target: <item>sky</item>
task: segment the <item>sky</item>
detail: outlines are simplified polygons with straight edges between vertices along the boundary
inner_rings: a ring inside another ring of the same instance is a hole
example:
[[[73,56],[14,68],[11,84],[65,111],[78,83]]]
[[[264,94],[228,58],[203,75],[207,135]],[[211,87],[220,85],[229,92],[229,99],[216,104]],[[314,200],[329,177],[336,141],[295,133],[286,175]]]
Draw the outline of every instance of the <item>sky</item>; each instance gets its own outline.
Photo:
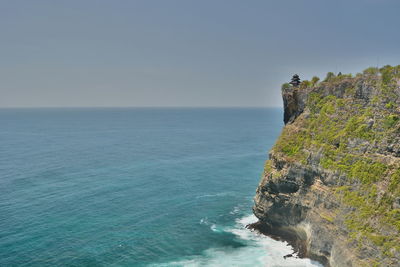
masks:
[[[288,81],[295,72],[303,79],[309,79],[315,75],[322,77],[329,71],[347,73],[357,73],[370,66],[400,65],[400,1],[396,0],[246,0],[136,0],[46,0],[0,0],[0,107],[233,107],[278,107],[282,105],[280,90],[281,84]]]

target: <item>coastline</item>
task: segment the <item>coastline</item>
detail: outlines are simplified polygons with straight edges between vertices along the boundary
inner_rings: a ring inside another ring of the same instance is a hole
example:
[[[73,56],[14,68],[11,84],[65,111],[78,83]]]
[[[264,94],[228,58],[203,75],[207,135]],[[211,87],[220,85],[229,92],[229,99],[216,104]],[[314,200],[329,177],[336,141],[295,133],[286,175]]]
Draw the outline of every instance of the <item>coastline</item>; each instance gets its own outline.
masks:
[[[325,267],[330,267],[328,259],[324,257],[311,253],[307,248],[307,240],[304,235],[299,234],[299,232],[292,228],[274,227],[260,221],[259,221],[246,225],[246,228],[273,239],[274,240],[282,242],[287,242],[293,249],[293,253],[284,256],[285,259],[290,257],[302,259],[309,259],[317,262]]]
[[[241,246],[233,247],[229,246],[219,247],[210,247],[198,255],[194,255],[177,259],[171,261],[154,264],[150,264],[151,267],[188,266],[192,267],[205,266],[275,266],[297,267],[299,266],[308,267],[319,267],[323,265],[316,260],[305,257],[300,257],[294,256],[296,253],[294,246],[285,240],[273,237],[249,228],[249,225],[257,224],[258,221],[254,214],[243,213],[234,220],[234,224],[218,224],[205,220],[200,221],[200,224],[209,228],[216,235],[232,235],[236,241]]]

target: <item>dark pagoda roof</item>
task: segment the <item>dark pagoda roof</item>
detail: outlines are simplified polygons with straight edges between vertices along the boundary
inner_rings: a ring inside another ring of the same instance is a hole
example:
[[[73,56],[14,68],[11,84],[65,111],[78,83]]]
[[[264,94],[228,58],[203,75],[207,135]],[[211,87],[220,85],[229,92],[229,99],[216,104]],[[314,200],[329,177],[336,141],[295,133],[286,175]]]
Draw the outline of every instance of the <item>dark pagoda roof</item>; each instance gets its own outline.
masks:
[[[296,87],[300,85],[301,82],[298,74],[294,74],[291,80],[290,84],[291,84]]]

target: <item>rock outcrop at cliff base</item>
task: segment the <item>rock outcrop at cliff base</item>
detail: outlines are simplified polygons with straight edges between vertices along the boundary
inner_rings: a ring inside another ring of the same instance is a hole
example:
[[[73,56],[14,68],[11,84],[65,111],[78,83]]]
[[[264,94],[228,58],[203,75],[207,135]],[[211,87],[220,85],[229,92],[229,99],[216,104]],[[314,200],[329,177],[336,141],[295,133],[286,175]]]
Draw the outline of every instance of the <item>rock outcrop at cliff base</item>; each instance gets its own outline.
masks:
[[[356,266],[400,266],[400,67],[386,66],[380,69],[370,68],[354,77],[350,75],[330,76],[327,80],[313,85],[305,80],[299,87],[284,87],[282,91],[284,106],[284,117],[285,125],[280,136],[271,151],[255,196],[254,214],[259,218],[258,228],[270,231],[266,234],[287,233],[297,238],[306,248],[300,256],[310,257],[321,261],[327,266],[337,267]]]

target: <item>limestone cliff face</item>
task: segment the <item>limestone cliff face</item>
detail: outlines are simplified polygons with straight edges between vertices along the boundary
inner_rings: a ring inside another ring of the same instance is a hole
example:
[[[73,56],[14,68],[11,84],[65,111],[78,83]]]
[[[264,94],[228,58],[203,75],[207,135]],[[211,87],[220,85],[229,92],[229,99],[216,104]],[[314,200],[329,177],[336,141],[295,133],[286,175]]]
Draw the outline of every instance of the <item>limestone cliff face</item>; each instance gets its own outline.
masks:
[[[267,229],[267,234],[289,233],[304,244],[306,249],[301,256],[318,259],[328,266],[400,266],[400,92],[400,67],[387,66],[379,70],[370,68],[355,77],[348,75],[339,76],[312,86],[291,87],[283,89],[285,127],[269,155],[262,178],[256,192],[254,212],[260,221],[257,227]]]

